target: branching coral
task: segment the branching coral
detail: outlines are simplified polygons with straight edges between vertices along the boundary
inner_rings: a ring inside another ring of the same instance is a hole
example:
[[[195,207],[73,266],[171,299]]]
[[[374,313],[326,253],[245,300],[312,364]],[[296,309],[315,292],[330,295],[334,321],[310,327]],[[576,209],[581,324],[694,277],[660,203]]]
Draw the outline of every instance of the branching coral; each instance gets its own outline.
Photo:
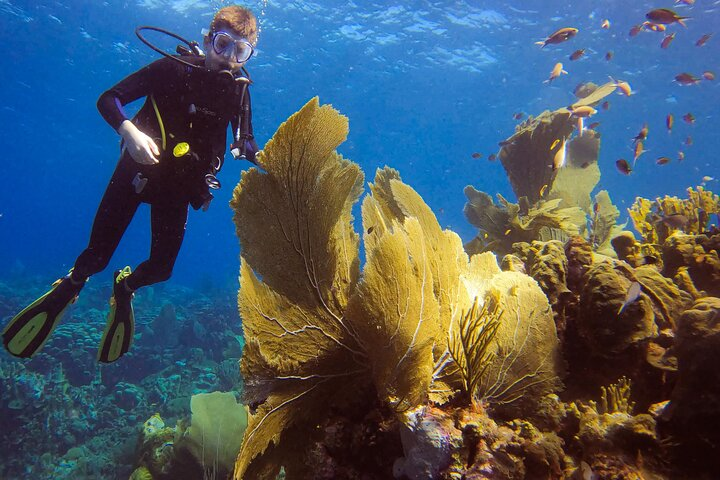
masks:
[[[666,196],[652,201],[639,197],[628,211],[635,228],[641,234],[644,244],[661,245],[674,231],[680,231],[687,234],[695,235],[706,231],[711,214],[720,213],[720,197],[698,185],[697,189],[687,188],[688,199]]]
[[[578,235],[579,226],[585,224],[585,214],[577,207],[560,207],[561,199],[541,200],[524,211],[519,204],[511,203],[498,194],[499,205],[494,204],[491,195],[478,191],[471,186],[466,186],[464,191],[468,200],[463,210],[468,221],[480,229],[478,237],[478,247],[468,253],[478,253],[491,250],[503,255],[512,252],[512,244],[518,242],[531,242],[535,240],[552,240],[558,231],[566,236]]]
[[[469,310],[461,315],[456,332],[450,336],[449,350],[453,360],[457,366],[462,378],[463,389],[474,404],[477,399],[478,388],[490,363],[490,347],[499,326],[499,319],[502,315],[497,300],[488,295],[479,307],[477,297]]]
[[[621,377],[618,382],[607,387],[601,387],[601,402],[599,408],[597,409],[599,413],[611,413],[620,412],[632,415],[635,403],[630,400],[631,394],[631,381],[625,377]]]

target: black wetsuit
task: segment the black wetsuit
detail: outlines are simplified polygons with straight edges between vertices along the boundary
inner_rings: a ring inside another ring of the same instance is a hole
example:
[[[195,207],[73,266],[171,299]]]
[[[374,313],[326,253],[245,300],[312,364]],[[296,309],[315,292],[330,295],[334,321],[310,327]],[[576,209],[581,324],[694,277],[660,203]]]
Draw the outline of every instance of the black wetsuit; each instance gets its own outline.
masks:
[[[161,151],[158,165],[140,165],[124,150],[97,211],[88,247],[81,253],[74,266],[73,277],[79,280],[104,270],[141,202],[151,204],[152,245],[149,259],[140,264],[127,279],[127,286],[133,289],[169,279],[183,239],[189,204],[198,209],[212,199],[205,176],[216,172],[222,164],[226,148],[228,123],[232,126],[234,137],[240,123],[241,143],[246,149],[246,157],[253,162],[258,149],[253,137],[249,94],[246,86],[233,80],[230,75],[186,66],[168,58],[163,58],[130,75],[100,96],[97,107],[104,119],[116,130],[126,118],[121,107],[144,96],[146,102],[132,121],[141,131],[154,139]],[[189,143],[190,153],[180,157],[173,155],[174,146],[183,142]],[[182,57],[194,64],[203,66],[203,59],[196,57]]]

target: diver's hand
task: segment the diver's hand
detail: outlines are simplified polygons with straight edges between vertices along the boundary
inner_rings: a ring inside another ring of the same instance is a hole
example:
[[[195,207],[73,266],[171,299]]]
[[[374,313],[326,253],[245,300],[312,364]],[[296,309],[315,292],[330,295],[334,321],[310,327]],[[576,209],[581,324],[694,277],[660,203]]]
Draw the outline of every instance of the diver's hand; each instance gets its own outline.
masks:
[[[118,129],[118,133],[122,136],[127,150],[131,156],[137,163],[150,165],[159,163],[158,157],[160,153],[159,149],[153,139],[141,131],[129,120],[124,120]]]

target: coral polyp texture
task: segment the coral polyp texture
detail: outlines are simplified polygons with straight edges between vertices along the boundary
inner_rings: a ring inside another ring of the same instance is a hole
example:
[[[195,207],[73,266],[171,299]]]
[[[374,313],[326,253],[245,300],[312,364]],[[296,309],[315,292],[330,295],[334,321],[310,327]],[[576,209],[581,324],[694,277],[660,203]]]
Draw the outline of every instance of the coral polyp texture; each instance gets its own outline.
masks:
[[[600,143],[594,136],[573,140],[569,164],[545,176],[552,181],[537,194],[514,182],[518,204],[467,187],[466,216],[480,231],[465,247],[456,233],[442,228],[424,200],[389,167],[378,170],[361,205],[364,264],[361,269],[360,236],[353,228],[352,207],[361,199],[364,176],[359,167],[336,152],[348,133],[348,118],[314,98],[282,124],[258,157],[258,167],[244,172],[231,201],[241,252],[239,307],[246,341],[241,362],[249,420],[235,464],[234,479],[317,479],[668,478],[689,472],[699,477],[714,471],[712,451],[720,444],[716,426],[720,420],[720,382],[704,382],[697,372],[716,377],[718,298],[720,235],[707,225],[706,212],[717,211],[717,197],[701,189],[689,190],[689,201],[661,199],[654,204],[639,200],[630,212],[643,241],[639,242],[617,222],[620,216],[607,191],[593,192],[599,178],[597,159]],[[568,116],[561,108],[552,119],[527,122],[503,158],[522,146],[530,154],[555,143],[549,132],[565,132]],[[616,88],[605,84],[581,101],[592,105]],[[563,169],[588,169],[591,180],[576,183],[577,174]],[[682,232],[664,232],[657,224],[681,227]]]

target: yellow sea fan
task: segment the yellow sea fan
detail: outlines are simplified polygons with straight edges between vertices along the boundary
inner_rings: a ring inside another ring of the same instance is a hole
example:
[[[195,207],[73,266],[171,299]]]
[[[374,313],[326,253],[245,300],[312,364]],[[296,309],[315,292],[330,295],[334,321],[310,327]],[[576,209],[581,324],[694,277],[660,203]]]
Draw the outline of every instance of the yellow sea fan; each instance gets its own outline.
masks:
[[[347,314],[371,362],[374,381],[381,397],[397,410],[402,411],[426,401],[433,368],[432,350],[436,339],[440,337],[439,304],[433,292],[433,276],[431,266],[432,248],[424,236],[418,219],[410,217],[401,225],[395,221],[393,229],[382,236],[373,250],[369,251],[362,281],[350,303]]]
[[[257,160],[267,173],[254,168],[243,173],[241,181],[235,189],[231,205],[243,256],[269,286],[295,303],[314,307],[319,305],[331,315],[337,317],[347,301],[347,292],[359,275],[358,245],[359,238],[352,228],[351,208],[362,191],[363,174],[357,165],[344,159],[333,150],[345,139],[348,130],[347,119],[330,106],[320,106],[316,96],[280,126]]]
[[[334,150],[347,136],[347,119],[329,106],[321,106],[315,97],[280,126],[258,159],[265,172],[254,168],[244,172],[231,201],[242,255],[238,301],[247,343],[240,366],[247,380],[245,394],[250,403],[261,405],[250,417],[235,472],[236,478],[242,478],[249,470],[254,476],[272,462],[260,458],[272,443],[276,446],[293,426],[315,421],[333,400],[333,393],[353,381],[347,379],[366,368],[354,334],[343,317],[349,296],[359,276],[358,235],[353,231],[351,209],[361,192],[363,176],[357,165],[345,160]],[[288,465],[298,458],[286,454]]]

